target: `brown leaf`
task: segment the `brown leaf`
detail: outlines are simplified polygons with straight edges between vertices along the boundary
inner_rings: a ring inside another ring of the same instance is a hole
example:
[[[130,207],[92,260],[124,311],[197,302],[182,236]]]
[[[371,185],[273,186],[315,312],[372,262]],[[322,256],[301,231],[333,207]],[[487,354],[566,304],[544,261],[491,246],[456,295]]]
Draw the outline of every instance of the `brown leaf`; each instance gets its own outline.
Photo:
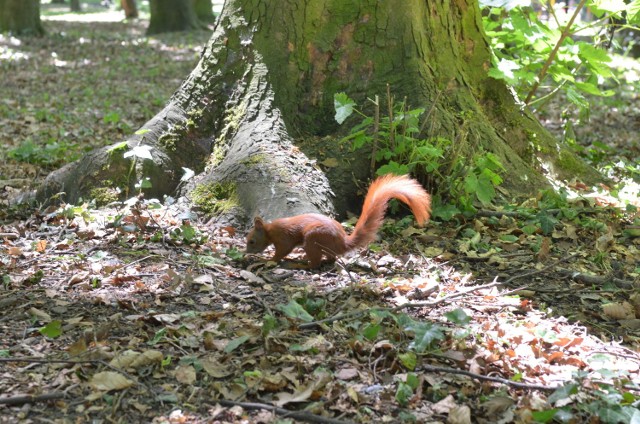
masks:
[[[95,374],[91,379],[89,383],[96,390],[103,391],[120,390],[133,386],[134,382],[128,379],[121,374],[116,372],[110,371],[106,371]]]
[[[175,375],[177,381],[183,384],[188,385],[192,385],[196,380],[196,372],[193,366],[189,365],[181,365],[176,368]]]
[[[40,240],[36,242],[35,249],[37,252],[41,253],[45,252],[47,245],[47,241],[45,240]]]

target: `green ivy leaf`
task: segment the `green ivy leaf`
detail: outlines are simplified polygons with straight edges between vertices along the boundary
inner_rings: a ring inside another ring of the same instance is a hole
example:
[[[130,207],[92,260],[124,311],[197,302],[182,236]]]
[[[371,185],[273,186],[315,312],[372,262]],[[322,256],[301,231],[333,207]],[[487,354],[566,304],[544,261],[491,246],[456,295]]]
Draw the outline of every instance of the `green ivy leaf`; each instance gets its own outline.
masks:
[[[477,176],[473,173],[470,173],[465,176],[464,182],[465,192],[470,194],[476,192],[478,189],[478,180]]]
[[[299,320],[305,322],[309,322],[313,321],[313,317],[297,302],[295,300],[291,300],[287,305],[280,305],[280,310],[288,317],[295,320]]]
[[[413,394],[412,388],[406,383],[400,382],[397,389],[395,397],[396,401],[402,406],[406,406]]]
[[[403,353],[398,356],[399,359],[402,365],[409,370],[413,371],[415,368],[417,364],[417,356],[414,352],[410,351],[410,352]]]
[[[277,319],[272,315],[268,314],[263,317],[262,330],[262,335],[265,337],[269,335],[273,330],[277,328],[278,324]]]
[[[546,423],[552,421],[556,414],[558,410],[556,409],[549,409],[551,410],[536,411],[532,411],[532,416],[535,422]]]
[[[369,325],[363,329],[362,333],[364,337],[368,340],[375,340],[381,328],[381,326],[377,324],[371,324],[373,325]]]
[[[380,167],[375,173],[379,176],[388,174],[403,175],[409,173],[409,169],[408,165],[402,164],[392,161],[389,162],[389,163]]]
[[[414,391],[419,385],[419,380],[415,373],[408,373],[406,378],[406,382]]]
[[[567,399],[568,397],[577,393],[577,384],[570,383],[556,389],[548,398],[548,402],[551,404],[554,404],[559,401]]]
[[[540,223],[540,227],[545,235],[550,234],[554,230],[556,225],[558,221],[551,215],[545,212],[541,212],[536,216]]]
[[[196,231],[193,226],[187,225],[182,225],[180,228],[182,232],[182,237],[184,241],[188,242],[192,242],[196,237]]]
[[[243,344],[250,339],[250,336],[246,335],[245,335],[232,340],[226,345],[223,351],[226,353],[231,353],[241,345]]]
[[[434,341],[444,339],[444,334],[440,326],[430,323],[414,322],[404,330],[414,332],[414,340],[410,343],[409,347],[416,350],[419,353],[426,351]]]
[[[440,219],[444,221],[449,221],[455,216],[462,212],[454,205],[450,204],[440,204],[433,207],[432,212],[432,216]]]
[[[450,312],[445,313],[444,316],[451,322],[455,324],[462,325],[469,323],[472,318],[466,314],[460,307]]]
[[[495,190],[493,185],[489,178],[482,174],[478,180],[476,195],[479,201],[484,204],[489,204],[495,196]]]
[[[62,322],[59,320],[54,320],[44,326],[40,328],[39,331],[43,336],[50,338],[55,338],[59,337],[62,333]]]
[[[341,125],[353,112],[353,108],[356,104],[353,100],[348,97],[346,93],[342,92],[334,94],[334,107],[336,112],[335,116],[335,120]]]

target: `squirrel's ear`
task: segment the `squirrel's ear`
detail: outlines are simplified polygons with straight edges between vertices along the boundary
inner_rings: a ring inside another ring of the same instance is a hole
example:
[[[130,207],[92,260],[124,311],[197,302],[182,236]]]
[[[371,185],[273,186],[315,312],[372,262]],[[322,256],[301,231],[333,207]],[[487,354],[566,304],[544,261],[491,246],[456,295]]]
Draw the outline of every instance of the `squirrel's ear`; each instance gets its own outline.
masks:
[[[258,216],[257,215],[254,219],[254,227],[257,228],[263,228],[264,226],[264,222],[262,218]]]

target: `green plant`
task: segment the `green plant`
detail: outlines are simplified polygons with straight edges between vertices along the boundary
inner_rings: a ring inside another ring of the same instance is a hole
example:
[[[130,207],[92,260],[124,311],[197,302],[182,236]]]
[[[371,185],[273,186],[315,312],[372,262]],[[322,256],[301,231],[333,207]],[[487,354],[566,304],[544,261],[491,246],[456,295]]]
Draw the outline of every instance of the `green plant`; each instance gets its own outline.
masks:
[[[510,5],[508,1],[504,7],[487,7],[483,19],[484,28],[492,47],[494,67],[489,70],[489,75],[497,79],[504,80],[514,87],[526,105],[540,109],[553,95],[564,90],[569,101],[577,106],[584,112],[588,112],[589,104],[585,95],[610,96],[613,91],[600,89],[604,82],[615,79],[611,66],[611,58],[602,47],[604,43],[610,43],[611,39],[603,34],[619,26],[623,15],[627,18],[627,27],[640,24],[639,2],[614,2],[591,0],[581,2],[569,13],[559,13],[562,9],[551,2],[536,1],[538,8],[544,10],[549,19],[544,22],[534,6]],[[584,6],[596,17],[592,22],[582,22],[579,17]],[[549,86],[543,96],[538,96],[539,87]]]
[[[8,157],[20,162],[24,162],[38,165],[51,166],[56,166],[77,159],[79,155],[76,150],[77,146],[73,144],[62,141],[49,140],[44,146],[34,143],[31,139],[27,139],[18,146],[8,151]]]
[[[377,96],[373,102],[375,109],[374,116],[367,116],[355,107],[355,102],[344,93],[338,93],[334,95],[335,119],[340,125],[354,112],[362,117],[362,121],[351,129],[350,134],[343,138],[343,142],[349,142],[354,150],[360,149],[366,146],[370,148],[372,157],[371,166],[377,175],[411,173],[416,175],[429,176],[434,186],[442,190],[433,196],[434,202],[433,215],[446,220],[458,213],[472,213],[476,211],[474,204],[477,200],[483,204],[490,203],[496,196],[495,187],[503,183],[500,174],[505,170],[496,155],[486,152],[476,152],[470,160],[455,149],[454,143],[443,137],[421,137],[421,121],[426,122],[425,108],[409,109],[404,102],[388,107],[387,116],[380,116],[380,103]]]

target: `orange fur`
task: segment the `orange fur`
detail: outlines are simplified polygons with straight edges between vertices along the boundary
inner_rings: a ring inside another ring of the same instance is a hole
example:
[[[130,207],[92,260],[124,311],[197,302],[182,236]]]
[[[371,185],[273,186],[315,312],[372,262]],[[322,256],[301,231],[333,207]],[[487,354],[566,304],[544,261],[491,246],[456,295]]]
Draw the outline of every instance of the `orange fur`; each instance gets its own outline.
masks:
[[[320,267],[322,255],[333,261],[338,256],[356,248],[365,246],[375,239],[376,234],[381,225],[390,199],[395,198],[407,204],[412,211],[419,225],[423,226],[430,216],[430,196],[417,181],[405,175],[401,176],[386,175],[375,180],[370,186],[364,201],[362,213],[351,235],[347,235],[340,224],[331,218],[318,214],[306,214],[277,219],[269,223],[259,217],[255,218],[254,225],[247,237],[247,253],[259,253],[273,243],[276,251],[273,260],[279,262],[297,246],[302,245],[312,268]]]

